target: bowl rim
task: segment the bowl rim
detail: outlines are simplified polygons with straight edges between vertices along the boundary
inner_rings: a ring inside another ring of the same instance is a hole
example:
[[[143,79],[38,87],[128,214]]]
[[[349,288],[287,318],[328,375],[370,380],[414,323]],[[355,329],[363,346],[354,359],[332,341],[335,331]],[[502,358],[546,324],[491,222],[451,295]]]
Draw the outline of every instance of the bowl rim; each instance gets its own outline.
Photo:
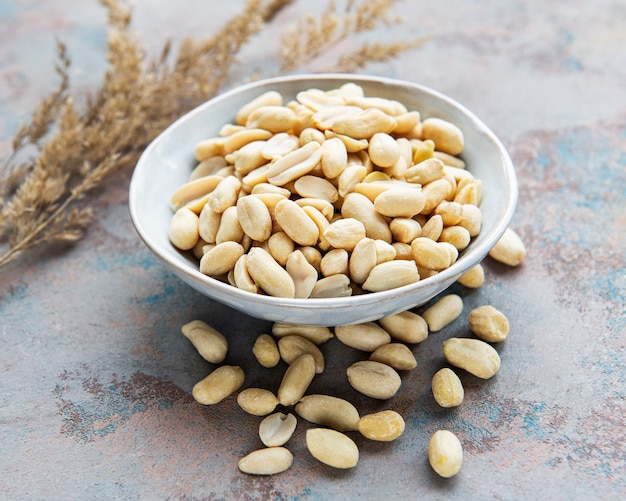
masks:
[[[427,86],[404,80],[379,76],[344,73],[313,73],[281,76],[263,79],[234,87],[208,100],[180,116],[155,137],[140,155],[132,174],[129,186],[129,207],[131,219],[136,231],[147,247],[163,262],[170,266],[177,275],[189,284],[201,282],[218,294],[229,296],[232,302],[241,301],[251,302],[270,307],[284,307],[308,310],[322,310],[347,308],[391,300],[397,297],[416,294],[423,289],[431,287],[434,282],[453,282],[455,277],[480,262],[500,238],[509,225],[515,211],[518,199],[518,184],[514,165],[506,149],[500,140],[480,118],[456,100]],[[490,235],[476,246],[469,248],[457,262],[435,275],[404,286],[388,290],[341,297],[323,298],[284,298],[249,292],[203,274],[181,260],[173,259],[142,227],[138,205],[138,175],[149,156],[163,138],[189,119],[220,102],[225,101],[236,95],[261,86],[300,82],[312,88],[314,81],[335,81],[339,84],[350,82],[397,86],[414,89],[423,94],[429,95],[460,111],[470,120],[473,126],[492,141],[499,151],[502,161],[510,195],[507,201],[505,210]],[[472,260],[471,266],[464,268]]]

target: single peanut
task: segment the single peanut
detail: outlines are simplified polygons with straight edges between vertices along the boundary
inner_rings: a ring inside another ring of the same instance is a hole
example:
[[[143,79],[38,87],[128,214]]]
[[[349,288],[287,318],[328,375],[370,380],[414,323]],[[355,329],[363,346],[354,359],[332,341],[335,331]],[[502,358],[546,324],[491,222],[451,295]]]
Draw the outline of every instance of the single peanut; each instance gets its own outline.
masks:
[[[285,445],[294,433],[297,425],[297,419],[292,413],[286,414],[278,412],[265,417],[259,425],[259,436],[264,445],[268,447],[279,447]]]
[[[272,334],[278,338],[288,335],[297,335],[305,338],[317,345],[321,345],[333,337],[334,337],[333,332],[328,327],[322,326],[296,324],[281,322],[277,322],[272,325]]]
[[[373,268],[368,276],[367,280],[363,283],[362,288],[367,291],[376,292],[392,289],[411,284],[421,280],[415,261],[395,260],[382,263],[377,265]]]
[[[404,343],[388,343],[377,348],[373,351],[369,358],[371,360],[383,363],[397,370],[410,370],[417,367],[417,362],[411,350]]]
[[[324,464],[340,469],[344,469],[353,468],[358,463],[359,457],[359,451],[355,442],[346,435],[336,430],[325,428],[315,428],[306,430],[306,444],[311,455]]]
[[[261,289],[271,296],[292,298],[295,297],[295,285],[289,273],[281,266],[274,259],[268,252],[259,247],[250,249],[248,253],[248,257],[247,261],[249,274]]]
[[[217,404],[235,392],[243,385],[245,378],[244,370],[237,366],[224,365],[217,368],[202,380],[194,385],[192,392],[194,399],[200,403],[206,405]]]
[[[471,311],[468,316],[468,322],[473,333],[482,340],[490,342],[501,342],[508,336],[509,330],[509,322],[506,316],[501,312],[492,306],[488,305],[484,305]]]
[[[237,402],[241,409],[250,414],[258,416],[264,416],[269,414],[274,411],[279,402],[277,397],[270,390],[259,388],[248,388],[241,391],[237,396]]]
[[[337,339],[346,345],[354,349],[368,352],[372,352],[381,346],[390,343],[391,339],[390,335],[384,329],[374,322],[365,322],[365,323],[336,326],[334,330]]]
[[[276,341],[272,337],[267,334],[260,334],[255,341],[252,350],[254,355],[257,360],[263,367],[270,368],[274,367],[280,362],[280,355]]]
[[[195,246],[199,238],[199,220],[197,215],[188,208],[182,207],[176,211],[170,222],[168,233],[171,243],[180,250],[190,250]]]
[[[358,431],[365,437],[371,440],[388,442],[396,439],[401,436],[405,429],[405,422],[403,418],[398,412],[391,410],[385,410],[360,417],[358,424]]]
[[[289,450],[283,447],[270,447],[256,450],[255,450],[239,460],[238,464],[238,468],[244,473],[256,475],[272,475],[280,473],[290,468],[293,463],[293,455]]]
[[[459,317],[463,308],[463,301],[461,297],[455,294],[448,294],[438,299],[435,303],[422,313],[422,316],[427,323],[430,331],[435,332],[439,331]]]
[[[287,369],[280,384],[277,395],[281,405],[288,406],[296,404],[303,396],[315,375],[315,361],[312,355],[306,353],[301,355],[292,362]]]
[[[430,465],[437,474],[445,478],[449,478],[455,475],[460,471],[463,461],[463,453],[462,446],[458,438],[451,432],[447,430],[438,430],[430,437],[428,448],[428,456]]]
[[[295,408],[296,413],[311,423],[327,426],[341,432],[357,430],[360,417],[357,409],[349,402],[340,398],[326,395],[316,394],[304,396],[297,404]]]
[[[401,379],[397,372],[391,367],[382,363],[368,360],[356,362],[347,368],[347,372],[348,380],[351,386],[357,391],[369,397],[376,399],[385,400],[393,397],[399,391],[401,384]]]
[[[462,131],[455,125],[448,121],[438,118],[431,117],[422,121],[422,137],[434,141],[437,150],[447,153],[454,156],[458,155],[464,150],[464,139]]]
[[[244,249],[242,245],[236,242],[227,241],[216,245],[203,255],[200,261],[200,272],[209,276],[216,277],[229,272],[234,267],[236,262],[244,254]]]
[[[237,201],[236,207],[238,220],[244,233],[254,240],[262,242],[266,240],[270,237],[272,229],[272,219],[268,208],[258,197],[252,196],[244,196]]]
[[[443,342],[443,351],[445,359],[453,366],[463,369],[479,378],[488,379],[495,375],[499,370],[501,362],[498,352],[489,344],[479,339],[465,338],[449,338]]]
[[[485,277],[484,270],[481,264],[477,264],[457,280],[462,285],[469,288],[478,288],[483,285]]]
[[[523,262],[526,256],[526,249],[519,235],[512,228],[508,228],[489,253],[492,258],[509,266],[517,266]]]
[[[419,314],[409,311],[405,311],[399,313],[386,316],[382,318],[378,321],[383,328],[388,332],[393,339],[406,343],[419,343],[428,338],[428,326],[425,320]]]
[[[192,343],[202,357],[209,362],[216,364],[221,363],[226,357],[228,350],[228,342],[224,335],[201,320],[194,320],[182,326],[182,332]]]
[[[306,338],[296,335],[287,335],[278,340],[278,347],[281,359],[289,365],[301,355],[307,353],[314,357],[315,364],[315,373],[319,374],[323,372],[325,367],[325,362],[323,354],[315,344]]]
[[[464,397],[464,389],[461,381],[454,371],[448,368],[443,368],[436,372],[431,381],[431,387],[434,399],[442,407],[448,408],[458,406],[462,404]]]

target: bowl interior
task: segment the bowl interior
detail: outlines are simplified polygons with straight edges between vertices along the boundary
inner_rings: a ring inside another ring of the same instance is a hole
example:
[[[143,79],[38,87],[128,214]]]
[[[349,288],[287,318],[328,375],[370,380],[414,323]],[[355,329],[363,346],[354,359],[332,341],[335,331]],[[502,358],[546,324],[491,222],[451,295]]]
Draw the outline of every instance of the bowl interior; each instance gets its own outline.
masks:
[[[131,218],[140,237],[162,262],[184,281],[207,296],[249,315],[267,320],[320,325],[336,325],[373,320],[423,304],[449,286],[465,272],[483,259],[508,226],[517,202],[517,181],[510,157],[499,140],[475,115],[453,100],[435,91],[416,84],[384,78],[355,75],[298,75],[260,81],[231,90],[205,103],[182,117],[161,133],[148,147],[139,160],[130,182],[129,201]],[[481,232],[461,254],[458,261],[445,271],[414,284],[388,291],[341,298],[309,299],[284,299],[249,293],[199,273],[197,260],[188,253],[179,252],[169,241],[167,230],[172,213],[168,200],[175,189],[186,182],[195,163],[194,152],[197,141],[215,136],[225,123],[232,123],[239,108],[262,93],[272,89],[280,92],[286,101],[295,97],[298,92],[311,88],[329,90],[351,81],[362,86],[366,95],[399,100],[410,110],[418,110],[423,119],[434,115],[455,123],[464,132],[466,148],[462,155],[469,169],[484,184],[481,206],[483,221]]]

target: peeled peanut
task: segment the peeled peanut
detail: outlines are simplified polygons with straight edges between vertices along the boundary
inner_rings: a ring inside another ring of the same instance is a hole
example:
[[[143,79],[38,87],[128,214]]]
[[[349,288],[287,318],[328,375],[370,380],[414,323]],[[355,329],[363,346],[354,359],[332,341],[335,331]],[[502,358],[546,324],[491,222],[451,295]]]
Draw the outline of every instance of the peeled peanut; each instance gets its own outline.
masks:
[[[297,324],[281,322],[277,322],[272,325],[272,334],[278,338],[288,335],[297,335],[305,338],[317,345],[321,345],[333,337],[334,337],[333,332],[328,327],[322,326]]]
[[[259,388],[247,388],[240,392],[237,397],[237,402],[241,409],[250,414],[258,416],[264,416],[270,414],[276,407],[279,403],[277,398],[270,390]]]
[[[363,180],[367,173],[367,168],[361,165],[355,164],[348,164],[347,166],[338,177],[338,181],[337,183],[339,196],[344,197],[348,194],[354,191],[355,187]]]
[[[392,233],[394,240],[397,242],[410,244],[417,237],[421,236],[422,228],[420,224],[415,220],[411,218],[406,218],[396,217],[390,222],[389,227]]]
[[[258,475],[272,475],[280,473],[290,468],[293,463],[293,455],[289,450],[283,447],[269,447],[254,451],[239,460],[238,467],[243,473]]]
[[[358,424],[358,430],[362,435],[371,440],[388,442],[396,439],[401,436],[405,429],[405,422],[403,418],[398,412],[391,410],[385,410],[360,417]]]
[[[303,253],[299,250],[295,250],[288,256],[286,263],[286,270],[291,277],[294,283],[295,298],[308,298],[311,294],[318,278],[318,272],[306,259]]]
[[[448,121],[438,118],[431,117],[422,121],[422,135],[423,139],[430,139],[435,142],[436,149],[454,156],[458,155],[464,150],[464,139],[463,134],[459,127]]]
[[[205,204],[199,215],[198,224],[198,228],[199,236],[207,243],[216,243],[216,238],[220,225],[222,214],[212,211],[209,204]]]
[[[224,365],[217,368],[202,380],[194,385],[192,392],[194,399],[200,403],[206,405],[216,404],[229,396],[239,389],[243,385],[245,378],[244,370],[237,366]]]
[[[250,275],[247,266],[247,261],[248,255],[243,253],[236,262],[232,270],[232,280],[239,289],[254,293],[259,293],[259,288]]]
[[[227,166],[227,163],[225,159],[222,155],[216,155],[208,158],[198,163],[191,173],[189,177],[189,181],[193,181],[202,177],[210,176],[211,175],[215,175],[217,171]]]
[[[315,223],[298,204],[288,199],[283,199],[276,204],[275,211],[275,217],[277,222],[283,230],[292,240],[300,245],[307,246],[316,244],[319,237],[319,229]]]
[[[366,196],[359,193],[349,193],[344,200],[341,209],[341,214],[343,218],[354,218],[361,222],[365,228],[366,236],[373,239],[379,239],[391,244],[392,238],[391,231],[385,218],[375,210],[374,204]]]
[[[357,106],[364,109],[372,108],[376,108],[391,116],[402,115],[408,111],[404,105],[398,101],[374,96],[351,95],[346,98],[346,105]]]
[[[402,217],[411,218],[422,211],[426,202],[424,195],[418,190],[411,188],[392,188],[382,192],[374,201],[374,206],[377,212],[384,216],[393,217]]]
[[[241,186],[241,182],[236,176],[229,176],[222,179],[212,192],[209,202],[210,207],[213,212],[222,213],[229,207],[233,206],[236,204]]]
[[[272,257],[282,266],[286,266],[288,260],[294,251],[295,247],[294,241],[283,231],[280,231],[273,233],[267,241],[267,250]]]
[[[267,334],[260,334],[255,341],[252,350],[254,355],[257,360],[263,367],[270,368],[274,367],[280,362],[280,353],[276,342],[273,337],[272,337]]]
[[[226,357],[228,350],[228,342],[224,335],[204,322],[199,320],[194,320],[182,326],[182,332],[192,343],[202,357],[209,362],[217,364],[222,362]]]
[[[215,239],[215,243],[218,244],[226,242],[239,242],[243,239],[244,233],[237,214],[237,206],[230,206],[223,211],[219,227]]]
[[[311,455],[321,462],[330,466],[340,469],[346,469],[354,467],[358,463],[359,457],[359,451],[357,446],[352,439],[340,432],[332,429],[324,428],[315,428],[306,430],[306,444]]]
[[[435,332],[439,331],[459,317],[463,308],[463,302],[461,297],[455,294],[448,294],[438,299],[435,303],[422,313],[422,316],[427,323],[430,331]]]
[[[368,360],[356,362],[347,368],[347,372],[348,380],[351,386],[357,391],[372,398],[383,400],[391,398],[397,393],[401,385],[401,379],[397,372],[391,367],[382,363]]]
[[[259,247],[253,247],[248,253],[247,266],[248,264],[248,272],[258,286],[271,296],[291,298],[295,297],[295,285],[289,273],[266,251]]]
[[[278,348],[282,360],[288,364],[290,364],[301,355],[307,353],[313,356],[315,363],[315,373],[319,374],[323,372],[325,367],[325,362],[323,354],[317,346],[311,341],[303,337],[296,335],[287,335],[278,339]]]
[[[443,219],[440,214],[435,214],[430,216],[423,226],[419,237],[428,238],[434,241],[438,241],[440,237],[444,227],[443,223]]]
[[[336,326],[334,330],[337,339],[346,345],[354,349],[368,352],[372,352],[381,346],[390,343],[391,339],[390,335],[384,329],[374,322],[365,322],[365,323]]]
[[[384,262],[391,261],[398,258],[398,253],[395,246],[382,240],[376,239],[374,241],[376,248],[376,256],[377,260],[376,264],[380,264]]]
[[[409,311],[405,311],[399,313],[386,316],[382,318],[378,321],[383,328],[389,333],[392,338],[405,343],[419,343],[428,338],[428,326],[425,320],[419,314]]]
[[[296,413],[311,423],[327,426],[341,432],[357,430],[358,422],[360,418],[358,410],[349,402],[340,398],[326,395],[316,394],[304,396],[297,404],[295,408]]]
[[[331,138],[323,142],[322,147],[321,165],[324,176],[329,179],[334,179],[340,175],[345,169],[347,165],[347,152],[345,144],[338,138]]]
[[[193,180],[177,188],[173,194],[171,195],[170,202],[174,210],[177,210],[193,201],[211,193],[223,178],[221,176],[213,175],[208,175]]]
[[[483,285],[485,277],[484,270],[481,264],[477,264],[457,280],[462,285],[469,288],[477,288]]]
[[[444,165],[442,161],[436,158],[428,158],[408,168],[405,174],[405,179],[409,182],[424,185],[444,177],[445,173]]]
[[[200,272],[209,276],[216,277],[229,272],[234,267],[236,262],[244,254],[244,249],[242,245],[236,242],[227,241],[218,244],[203,255],[200,261]]]
[[[428,448],[428,454],[429,462],[434,471],[442,477],[447,478],[454,476],[460,471],[463,461],[463,453],[462,446],[458,438],[451,432],[447,430],[438,430],[430,437]]]
[[[375,164],[383,168],[391,167],[396,164],[396,163],[400,157],[400,147],[396,141],[391,135],[381,132],[372,135],[369,144],[368,151],[371,161]]]
[[[367,279],[372,269],[378,264],[378,253],[376,243],[374,240],[366,237],[360,240],[355,246],[349,258],[348,266],[351,279],[355,284],[363,284]]]
[[[448,368],[443,368],[436,372],[431,381],[431,387],[434,399],[440,406],[446,408],[458,406],[462,404],[464,397],[464,389],[461,381],[454,371]]]
[[[238,220],[244,233],[254,240],[261,242],[266,240],[270,237],[272,229],[272,219],[268,208],[258,197],[252,196],[244,196],[237,201],[236,207]]]
[[[272,160],[277,159],[297,149],[299,145],[299,140],[296,136],[283,132],[275,135],[265,142],[260,152],[262,157],[267,160]]]
[[[460,221],[457,223],[461,226],[465,227],[469,232],[472,237],[477,236],[480,232],[482,224],[482,213],[479,207],[475,205],[471,204],[463,204],[462,207],[462,215]]]
[[[233,164],[236,172],[238,176],[242,177],[256,169],[268,163],[268,161],[262,154],[264,148],[266,147],[267,141],[252,141],[241,148],[228,155],[227,156],[226,160]]]
[[[352,218],[343,218],[335,221],[328,226],[323,234],[324,239],[333,247],[352,251],[358,242],[367,236],[365,226],[359,220]]]
[[[462,226],[455,225],[457,226],[450,226],[443,228],[443,229],[439,238],[439,242],[447,242],[453,245],[456,249],[461,250],[465,249],[470,242],[471,238],[470,234],[468,230]]]
[[[351,282],[350,277],[344,274],[335,274],[318,280],[311,292],[310,298],[346,297],[352,295],[352,289],[350,286]]]
[[[416,264],[420,267],[438,271],[446,269],[450,264],[450,255],[447,250],[436,242],[426,237],[420,236],[411,242],[412,254]]]
[[[517,266],[523,262],[526,256],[526,249],[519,235],[512,228],[507,228],[507,229],[494,247],[490,250],[489,255],[494,259],[510,266]]]
[[[297,117],[295,112],[286,106],[261,106],[250,113],[245,124],[247,128],[257,128],[267,130],[273,133],[279,133],[288,131],[294,128],[297,121]]]
[[[279,387],[277,396],[281,405],[287,406],[294,405],[301,399],[309,386],[315,375],[315,361],[312,355],[305,353],[297,358],[290,364],[285,373]]]
[[[420,280],[420,276],[418,272],[415,261],[397,260],[382,263],[375,266],[371,271],[367,279],[362,286],[363,289],[371,292],[378,292],[392,289],[411,284]]]
[[[239,125],[245,125],[251,113],[258,108],[265,106],[281,106],[283,103],[282,95],[276,91],[267,91],[252,100],[240,108],[235,117],[235,123]]]
[[[316,142],[311,142],[279,158],[270,165],[266,173],[267,178],[270,183],[275,185],[282,186],[312,171],[321,160],[322,152],[320,144]]]
[[[296,417],[292,413],[286,414],[278,412],[268,416],[262,420],[259,426],[259,436],[264,445],[268,447],[280,447],[287,443],[296,429],[297,421]]]
[[[323,178],[311,175],[305,175],[295,181],[294,186],[295,190],[301,197],[308,198],[316,198],[326,200],[331,203],[336,201],[339,196],[337,189],[334,185],[327,180]]]
[[[332,130],[337,133],[346,135],[356,139],[369,139],[377,132],[389,133],[394,129],[397,124],[396,120],[392,117],[376,108],[371,108],[358,113],[352,113],[341,116],[333,121],[332,126]]]
[[[389,343],[376,348],[369,358],[371,360],[383,363],[397,370],[410,370],[415,368],[417,364],[415,357],[409,348],[404,343]]]
[[[344,249],[332,249],[324,255],[320,264],[321,273],[326,277],[336,274],[348,274],[348,267],[349,253]]]
[[[501,342],[508,336],[509,330],[509,322],[506,316],[501,312],[492,306],[488,305],[484,305],[471,311],[468,316],[468,322],[473,333],[482,340],[490,342]]]
[[[443,342],[443,350],[444,356],[450,364],[463,369],[479,378],[488,379],[495,375],[499,370],[501,361],[498,352],[489,344],[479,339],[465,338],[450,338]]]
[[[199,238],[199,220],[197,215],[192,211],[186,207],[182,207],[176,211],[170,222],[168,233],[171,243],[180,250],[190,250],[195,246]]]

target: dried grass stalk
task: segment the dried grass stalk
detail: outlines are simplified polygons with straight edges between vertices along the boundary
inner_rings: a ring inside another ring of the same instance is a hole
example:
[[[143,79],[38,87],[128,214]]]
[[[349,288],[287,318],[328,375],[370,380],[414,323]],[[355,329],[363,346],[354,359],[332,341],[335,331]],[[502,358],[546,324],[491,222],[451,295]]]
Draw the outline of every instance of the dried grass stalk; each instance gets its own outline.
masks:
[[[106,179],[115,172],[132,168],[140,154],[154,137],[178,116],[215,95],[228,84],[240,50],[280,12],[292,4],[294,0],[248,0],[243,10],[210,37],[201,40],[185,39],[174,56],[170,41],[165,43],[159,57],[149,61],[131,29],[132,11],[124,0],[100,0],[108,12],[107,70],[97,91],[85,98],[85,105],[79,109],[70,95],[69,69],[70,62],[65,45],[59,41],[57,71],[60,83],[34,108],[29,121],[17,130],[12,142],[12,152],[0,165],[0,241],[8,248],[0,257],[0,269],[28,249],[55,241],[74,242],[83,236],[94,215],[88,197],[97,188],[104,189]],[[349,37],[372,30],[382,23],[396,23],[388,14],[393,0],[349,1],[341,14],[332,0],[319,18],[306,16],[283,36],[281,68],[282,74],[304,66]],[[370,61],[385,61],[420,44],[415,41],[393,43],[369,43],[338,57],[337,69],[345,71],[363,67]]]

